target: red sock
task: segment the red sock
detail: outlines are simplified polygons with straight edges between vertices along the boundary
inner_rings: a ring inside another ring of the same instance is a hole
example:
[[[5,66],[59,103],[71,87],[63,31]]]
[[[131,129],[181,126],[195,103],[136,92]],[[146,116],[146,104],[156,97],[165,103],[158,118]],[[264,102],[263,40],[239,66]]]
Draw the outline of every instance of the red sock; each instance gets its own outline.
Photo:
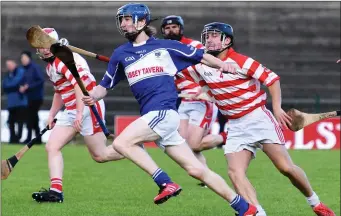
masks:
[[[51,178],[51,183],[50,190],[52,190],[56,192],[61,193],[62,191],[62,179],[58,178]]]
[[[223,143],[225,146],[227,137],[227,132],[221,132],[220,134],[223,138]]]

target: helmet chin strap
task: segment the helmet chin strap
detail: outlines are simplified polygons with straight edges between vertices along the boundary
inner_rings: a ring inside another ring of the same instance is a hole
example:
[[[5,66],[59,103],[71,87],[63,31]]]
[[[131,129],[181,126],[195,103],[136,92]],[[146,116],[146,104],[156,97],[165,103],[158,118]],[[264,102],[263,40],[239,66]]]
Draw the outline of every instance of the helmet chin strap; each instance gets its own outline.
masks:
[[[229,48],[230,46],[231,48],[232,43],[229,43],[226,47],[219,50],[216,50],[206,51],[206,53],[210,54],[216,57],[222,52]],[[224,36],[222,40],[224,41],[223,47],[225,45],[226,37]]]
[[[124,36],[131,42],[135,41],[138,35],[145,29],[147,25],[145,25],[139,29],[137,26],[137,20],[135,20],[135,24],[134,25],[137,31],[135,32],[130,33],[126,32]]]

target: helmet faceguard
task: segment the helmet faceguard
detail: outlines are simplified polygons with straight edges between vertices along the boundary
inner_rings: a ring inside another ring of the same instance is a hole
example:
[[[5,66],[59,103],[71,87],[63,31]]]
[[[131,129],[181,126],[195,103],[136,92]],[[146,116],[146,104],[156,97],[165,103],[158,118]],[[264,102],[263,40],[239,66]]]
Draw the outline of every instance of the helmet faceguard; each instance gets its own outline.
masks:
[[[228,25],[229,24],[215,22],[205,25],[203,30],[201,34],[201,43],[204,45],[206,52],[215,56],[216,56],[223,51],[233,45],[233,31],[232,26]],[[216,33],[220,34],[221,47],[219,48],[208,50],[207,47],[207,38],[209,33]],[[228,38],[232,39],[231,40],[229,44],[226,44],[226,39]]]
[[[43,59],[48,59],[54,56],[53,55],[52,53],[51,53],[49,48],[41,48],[39,49],[38,47],[36,55],[37,54],[40,57],[38,58],[45,60]],[[51,37],[58,41],[59,39],[59,38],[58,34],[54,28],[44,28],[43,31],[49,35]]]
[[[128,40],[133,41],[134,41],[139,34],[149,25],[151,21],[151,17],[149,9],[146,5],[137,3],[129,3],[119,8],[116,15],[116,24],[119,31],[121,35],[125,36]],[[133,26],[135,27],[136,31],[132,32],[128,32],[122,29],[121,27],[122,19],[125,17],[131,17],[133,22]],[[139,21],[143,20],[144,18],[146,22],[144,26],[138,26],[138,21]]]
[[[183,35],[184,31],[184,22],[181,16],[171,15],[166,17],[162,20],[161,29],[161,31],[163,35],[164,38],[167,39],[176,40],[180,41]],[[170,24],[174,24],[179,25],[180,31],[178,35],[174,34],[165,35],[165,27]]]

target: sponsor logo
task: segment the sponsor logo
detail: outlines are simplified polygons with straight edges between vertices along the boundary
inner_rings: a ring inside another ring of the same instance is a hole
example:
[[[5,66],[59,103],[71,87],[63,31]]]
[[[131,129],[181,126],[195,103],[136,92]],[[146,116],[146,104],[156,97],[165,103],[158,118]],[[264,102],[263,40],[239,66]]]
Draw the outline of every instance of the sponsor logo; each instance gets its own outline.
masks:
[[[153,73],[157,73],[164,72],[164,68],[160,66],[157,66],[153,67],[148,67],[132,71],[127,73],[127,77],[130,78],[139,77],[137,76],[144,75]]]

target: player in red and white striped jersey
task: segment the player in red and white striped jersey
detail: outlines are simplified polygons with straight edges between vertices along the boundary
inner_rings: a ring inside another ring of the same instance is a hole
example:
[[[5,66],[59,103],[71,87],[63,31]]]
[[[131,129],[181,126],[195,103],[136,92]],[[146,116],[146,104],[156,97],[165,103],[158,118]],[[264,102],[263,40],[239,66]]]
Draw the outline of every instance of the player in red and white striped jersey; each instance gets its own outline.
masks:
[[[92,157],[96,161],[100,163],[109,161],[122,159],[124,157],[119,154],[111,147],[106,147],[106,138],[95,117],[91,110],[81,101],[83,95],[75,79],[69,70],[62,61],[52,55],[49,49],[38,49],[37,52],[41,59],[48,63],[46,71],[54,86],[55,91],[52,104],[49,115],[48,124],[52,130],[46,145],[46,149],[48,156],[48,164],[51,183],[50,190],[46,190],[33,193],[32,196],[37,202],[63,202],[62,178],[63,176],[63,160],[61,150],[78,132],[82,135]],[[77,69],[86,88],[89,92],[96,87],[96,81],[90,70],[86,60],[77,53],[73,53]],[[104,100],[96,102],[96,108],[103,119],[105,112]],[[59,39],[56,31],[52,28],[45,28],[44,31],[52,37],[57,40]],[[52,121],[64,105],[65,109],[60,118],[57,119],[55,126]],[[67,44],[66,38],[60,40],[60,43]]]
[[[202,142],[203,137],[207,135],[212,125],[216,120],[218,109],[213,102],[197,99],[196,98],[202,91],[200,85],[179,76],[174,77],[176,86],[180,94],[193,95],[193,98],[182,98],[178,111],[181,119],[180,122],[179,132],[182,137],[184,137],[198,159],[206,166],[206,160],[201,151],[208,149],[205,147],[207,142]],[[184,22],[181,16],[169,15],[162,20],[161,29],[164,38],[167,39],[176,40],[194,47],[198,49],[204,49],[203,45],[200,42],[184,36]],[[207,138],[214,141],[210,143],[211,149],[221,143],[213,142],[216,140],[223,142],[226,136],[224,131],[221,135],[214,135]],[[200,186],[204,186],[201,182]]]
[[[247,169],[251,160],[255,156],[257,148],[261,148],[281,173],[288,177],[294,186],[298,188],[305,197],[315,213],[322,216],[335,215],[332,211],[321,202],[316,194],[313,190],[303,170],[294,164],[290,157],[285,146],[285,141],[282,131],[291,121],[290,117],[285,113],[281,107],[281,92],[279,76],[255,60],[236,52],[233,48],[233,29],[229,24],[215,22],[205,25],[202,35],[202,42],[207,52],[217,57],[226,62],[235,63],[237,68],[237,72],[233,74],[228,74],[222,73],[217,70],[201,64],[196,65],[181,73],[181,75],[189,80],[199,83],[202,87],[209,91],[210,96],[212,97],[220,110],[227,118],[228,135],[224,150],[225,156],[228,162],[228,174],[235,187],[236,191],[246,198],[250,202],[258,207],[259,215],[266,215],[265,211],[261,207],[257,199],[256,192],[246,176]],[[267,87],[272,97],[272,104],[274,115],[265,107],[267,95],[261,88],[261,84]]]

